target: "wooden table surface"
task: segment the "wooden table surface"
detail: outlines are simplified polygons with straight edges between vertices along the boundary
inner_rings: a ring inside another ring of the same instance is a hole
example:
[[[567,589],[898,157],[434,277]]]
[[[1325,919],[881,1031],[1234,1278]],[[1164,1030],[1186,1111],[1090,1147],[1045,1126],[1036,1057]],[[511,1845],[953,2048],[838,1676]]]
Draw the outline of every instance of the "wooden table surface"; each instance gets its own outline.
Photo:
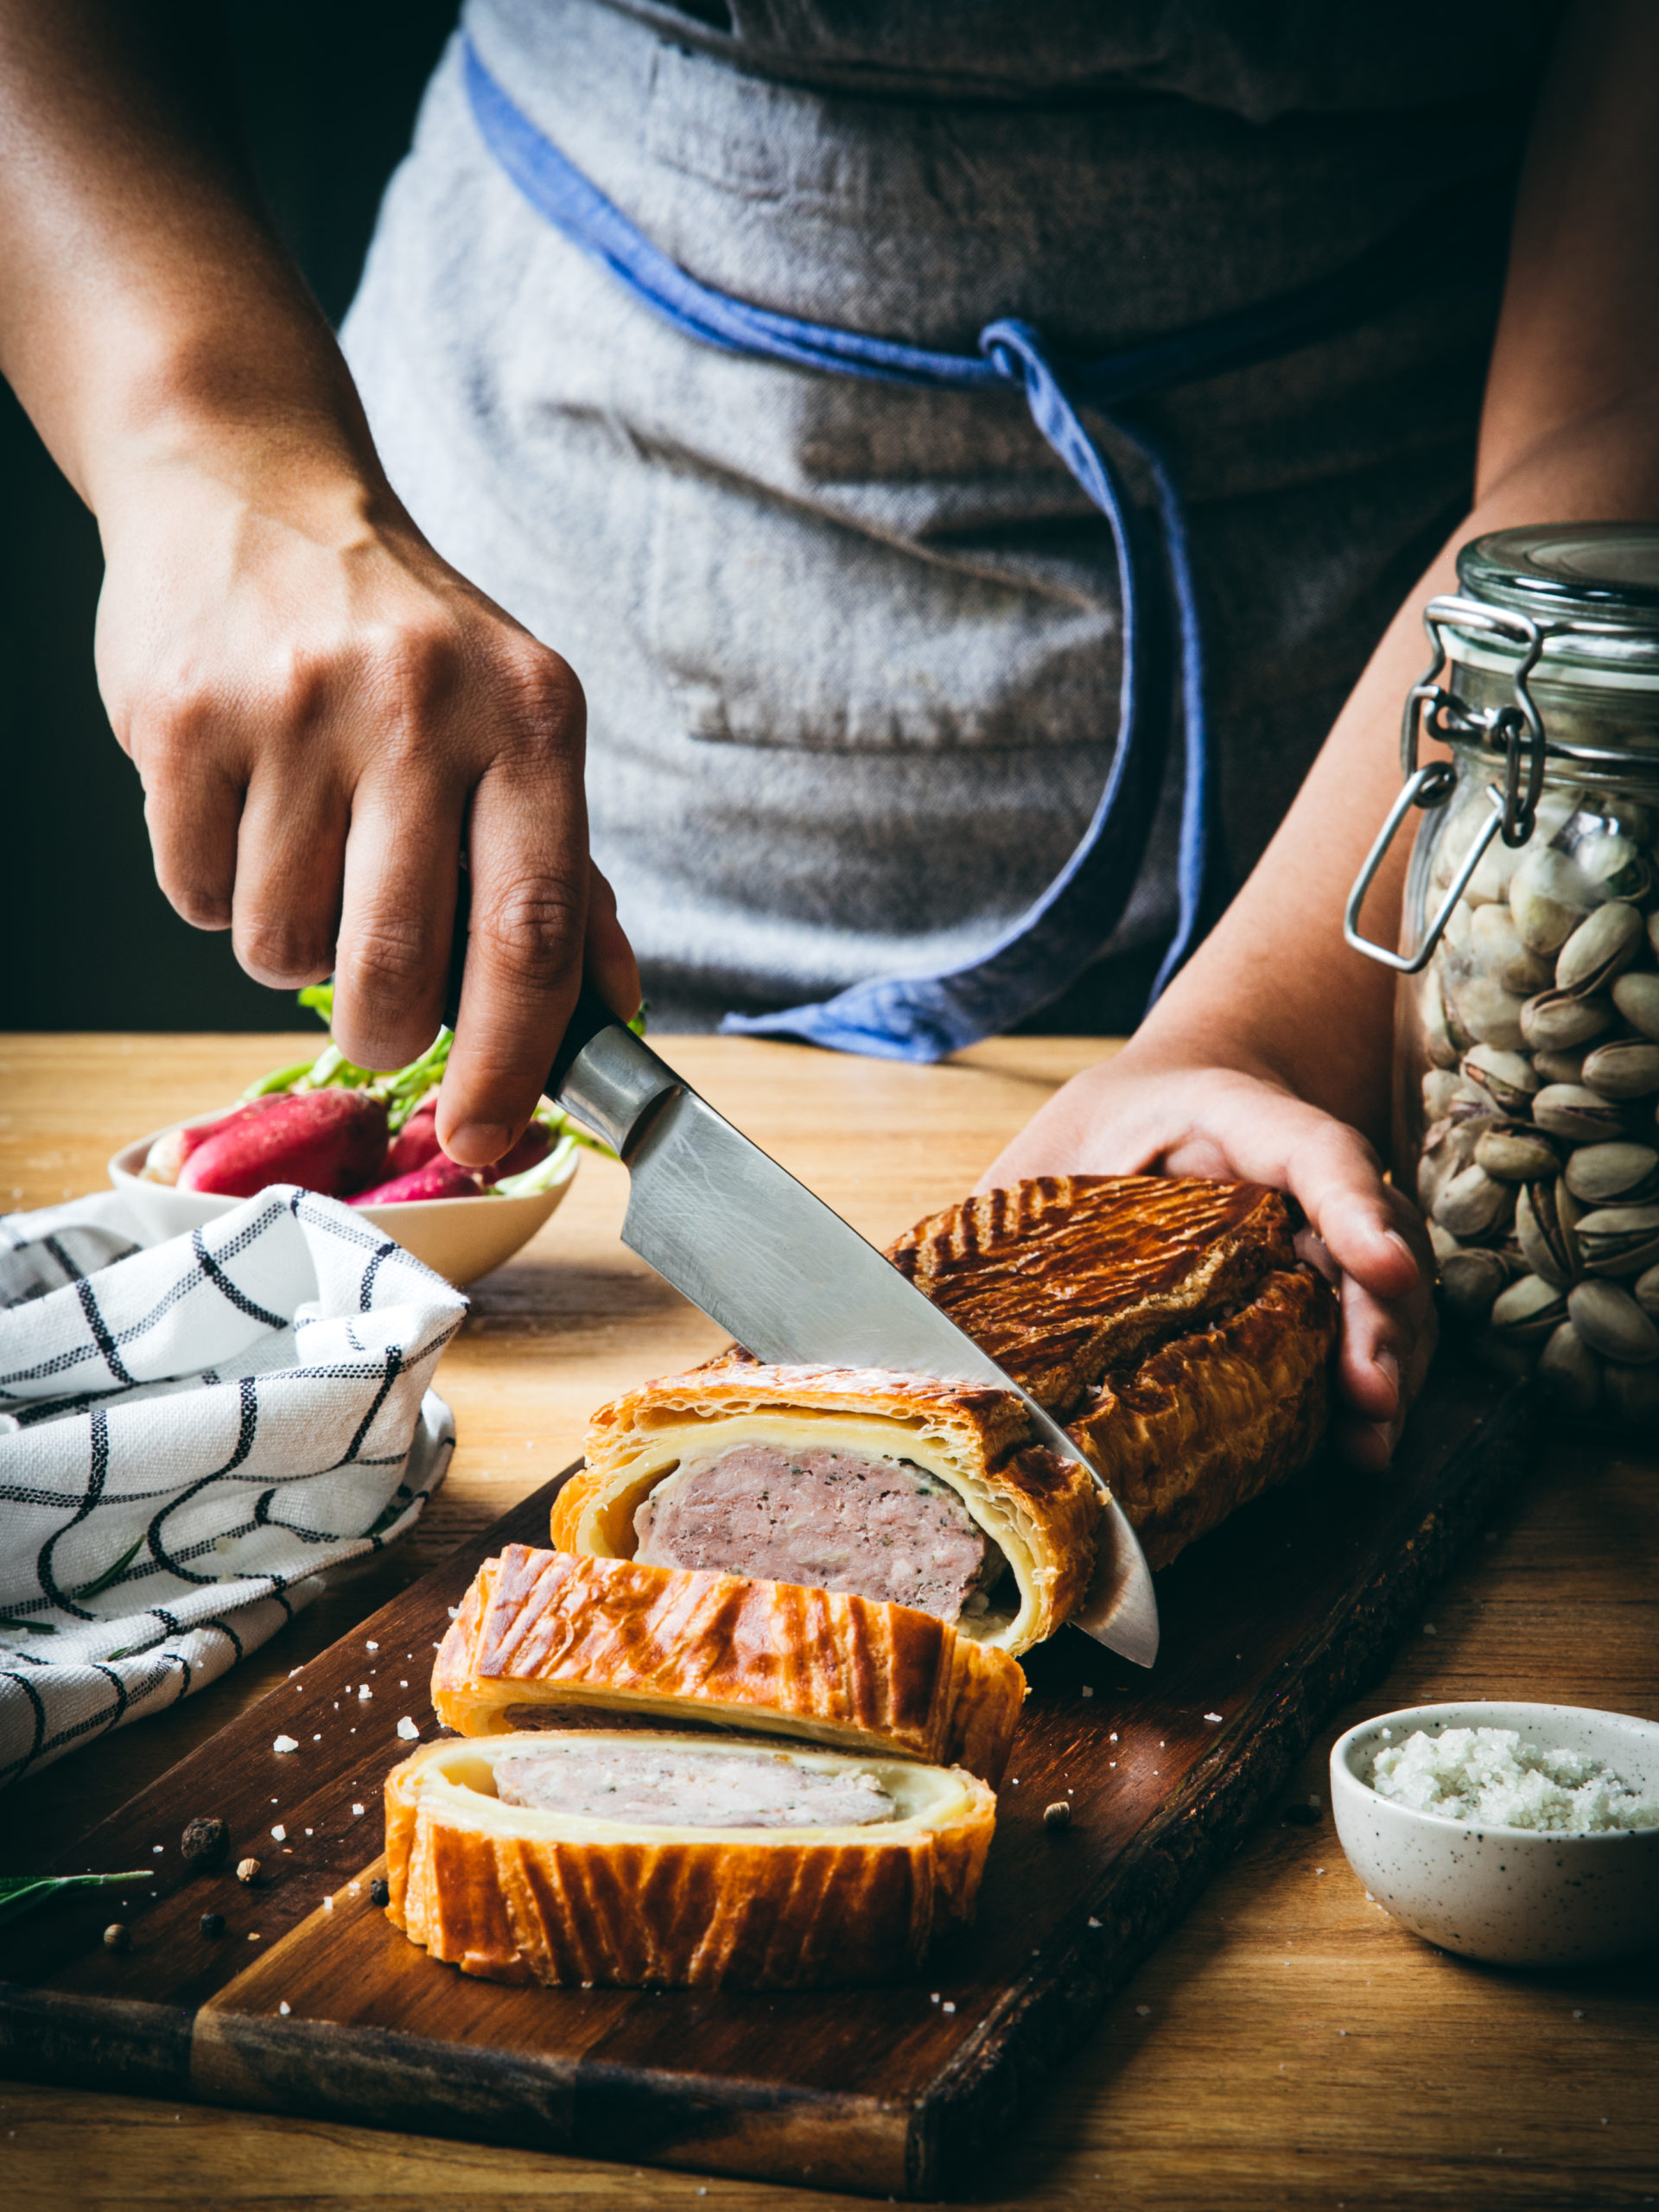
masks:
[[[1287,1794],[1287,1807],[1320,1803],[1317,1825],[1268,1822],[1133,1980],[984,2183],[985,2205],[1211,2208],[1627,2205],[1659,2202],[1659,2018],[1653,1962],[1589,1974],[1500,1973],[1432,1950],[1388,1922],[1348,1871],[1325,1809],[1325,1761],[1334,1733],[1367,1713],[1438,1697],[1545,1698],[1659,1717],[1659,1439],[1630,1449],[1547,1433],[1382,1683],[1330,1725]],[[448,1483],[412,1535],[388,1555],[332,1574],[325,1596],[240,1668],[169,1713],[122,1732],[0,1796],[0,1855],[8,1867],[40,1863],[577,1453],[588,1411],[618,1389],[712,1350],[720,1333],[619,1244],[624,1173],[590,1155],[566,1205],[523,1256],[475,1288],[473,1313],[437,1377],[456,1413],[461,1442]],[[865,2201],[678,2172],[625,2168],[298,2120],[0,2082],[0,2194],[10,2207],[422,2208],[487,2198],[803,2212]],[[1053,1085],[1101,1052],[1099,1040],[1005,1039],[925,1070],[744,1040],[654,1039],[711,1100],[877,1242],[963,1192]],[[44,1205],[102,1185],[107,1154],[136,1134],[232,1097],[252,1076],[317,1042],[311,1037],[56,1036],[0,1039],[0,1208]]]

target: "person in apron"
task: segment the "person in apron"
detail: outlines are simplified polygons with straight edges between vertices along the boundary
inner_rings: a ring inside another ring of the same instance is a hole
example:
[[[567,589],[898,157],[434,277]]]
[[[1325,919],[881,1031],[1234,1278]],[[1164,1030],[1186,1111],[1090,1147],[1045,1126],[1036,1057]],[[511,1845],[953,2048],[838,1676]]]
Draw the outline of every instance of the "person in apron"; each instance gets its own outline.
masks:
[[[1020,1023],[1136,1034],[1039,1113],[987,1179],[1065,1169],[1241,1174],[1291,1190],[1344,1294],[1346,1436],[1361,1464],[1383,1463],[1433,1343],[1422,1228],[1379,1173],[1389,1037],[1387,982],[1342,948],[1341,898],[1392,791],[1397,706],[1422,657],[1418,612],[1468,535],[1509,523],[1653,512],[1650,296],[1657,28],[1638,5],[1320,10],[1223,0],[869,7],[861,0],[469,0],[387,200],[341,355],[193,100],[190,66],[165,50],[163,10],[0,0],[0,95],[11,137],[0,359],[105,532],[99,668],[117,732],[140,769],[163,889],[274,985],[337,974],[336,1033],[371,1065],[407,1059],[435,1025],[464,837],[474,946],[442,1111],[450,1151],[480,1163],[506,1149],[547,1066],[582,959],[619,1008],[645,983],[661,1027],[724,1027],[920,1059]]]

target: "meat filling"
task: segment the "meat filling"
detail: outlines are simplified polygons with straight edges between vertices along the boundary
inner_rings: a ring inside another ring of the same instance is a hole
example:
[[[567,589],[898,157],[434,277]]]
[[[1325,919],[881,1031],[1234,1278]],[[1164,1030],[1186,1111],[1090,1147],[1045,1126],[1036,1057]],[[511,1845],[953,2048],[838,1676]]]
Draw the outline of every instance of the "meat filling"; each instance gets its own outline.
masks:
[[[978,1528],[954,1489],[910,1464],[823,1447],[791,1452],[780,1446],[754,1443],[734,1446],[710,1460],[683,1468],[658,1487],[635,1511],[636,1558],[648,1565],[727,1572],[906,1605],[950,1621],[986,1609],[986,1594],[1007,1567],[1001,1549]]]
[[[582,1816],[647,1826],[733,1827],[831,1827],[886,1821],[896,1817],[894,1802],[868,1771],[809,1766],[785,1754],[745,1757],[726,1747],[626,1748],[588,1741],[543,1742],[495,1760],[498,1797],[505,1803]]]

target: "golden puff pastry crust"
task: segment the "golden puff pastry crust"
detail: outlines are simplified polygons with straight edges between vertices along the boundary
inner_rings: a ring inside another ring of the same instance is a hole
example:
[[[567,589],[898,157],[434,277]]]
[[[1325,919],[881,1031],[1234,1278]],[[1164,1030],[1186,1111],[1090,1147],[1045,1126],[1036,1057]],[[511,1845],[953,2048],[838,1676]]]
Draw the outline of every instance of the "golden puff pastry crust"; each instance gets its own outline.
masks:
[[[1102,1511],[1100,1494],[1086,1469],[1033,1443],[1027,1408],[1010,1391],[887,1371],[767,1366],[732,1353],[693,1373],[650,1382],[598,1411],[588,1430],[586,1465],[562,1491],[551,1511],[554,1545],[602,1557],[632,1557],[634,1512],[653,1487],[682,1465],[752,1442],[807,1451],[823,1446],[905,1461],[949,1485],[1005,1555],[1018,1587],[1017,1605],[959,1618],[958,1633],[1016,1655],[1053,1632],[1089,1587]]]
[[[1211,1329],[1187,1333],[1149,1354],[1128,1376],[1104,1381],[1068,1431],[1099,1465],[1138,1535],[1150,1566],[1157,1570],[1250,1499],[1299,1471],[1313,1456],[1327,1425],[1330,1363],[1338,1330],[1338,1304],[1323,1280],[1306,1268],[1274,1271],[1249,1304]]]
[[[1255,1185],[1149,1176],[1036,1178],[974,1197],[922,1221],[889,1249],[887,1257],[1054,1416],[1068,1421],[1109,1370],[1125,1371],[1156,1343],[1214,1322],[1245,1302],[1270,1272],[1295,1267],[1292,1211],[1281,1194]]]
[[[495,1794],[495,1762],[521,1751],[524,1738],[492,1738],[425,1745],[390,1774],[385,1793],[389,1918],[433,1956],[481,1978],[515,1983],[791,1989],[885,1981],[918,1964],[936,1932],[970,1919],[995,1821],[995,1797],[986,1783],[961,1770],[864,1760],[797,1748],[789,1756],[805,1764],[871,1775],[892,1798],[895,1817],[872,1827],[672,1827],[600,1819],[505,1802]],[[682,1744],[687,1739],[625,1733],[602,1738],[621,1763],[640,1746]],[[731,1756],[778,1759],[776,1745],[732,1745]]]
[[[704,1723],[785,1734],[818,1745],[963,1767],[994,1785],[1001,1779],[1027,1688],[1020,1666],[1002,1650],[974,1642],[931,1615],[903,1606],[792,1586],[512,1545],[481,1566],[441,1647],[433,1669],[432,1701],[441,1721],[474,1738],[581,1713],[618,1725],[620,1715],[660,1726]]]

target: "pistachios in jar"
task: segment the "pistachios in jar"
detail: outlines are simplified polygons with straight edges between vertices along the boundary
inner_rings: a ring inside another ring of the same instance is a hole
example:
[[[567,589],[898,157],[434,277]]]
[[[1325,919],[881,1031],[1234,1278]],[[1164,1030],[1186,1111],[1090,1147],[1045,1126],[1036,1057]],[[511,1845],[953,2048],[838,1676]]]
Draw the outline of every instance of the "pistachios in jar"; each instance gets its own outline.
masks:
[[[1358,904],[1381,860],[1381,840],[1350,905],[1348,942],[1398,970],[1395,1179],[1415,1193],[1429,1224],[1447,1328],[1502,1373],[1533,1376],[1574,1419],[1617,1427],[1659,1423],[1659,529],[1608,525],[1501,532],[1463,549],[1460,596],[1432,601],[1427,619],[1437,659],[1408,702],[1404,750],[1408,801],[1425,810],[1406,886],[1400,953],[1370,944],[1357,933]],[[1418,766],[1425,737],[1451,753]]]

